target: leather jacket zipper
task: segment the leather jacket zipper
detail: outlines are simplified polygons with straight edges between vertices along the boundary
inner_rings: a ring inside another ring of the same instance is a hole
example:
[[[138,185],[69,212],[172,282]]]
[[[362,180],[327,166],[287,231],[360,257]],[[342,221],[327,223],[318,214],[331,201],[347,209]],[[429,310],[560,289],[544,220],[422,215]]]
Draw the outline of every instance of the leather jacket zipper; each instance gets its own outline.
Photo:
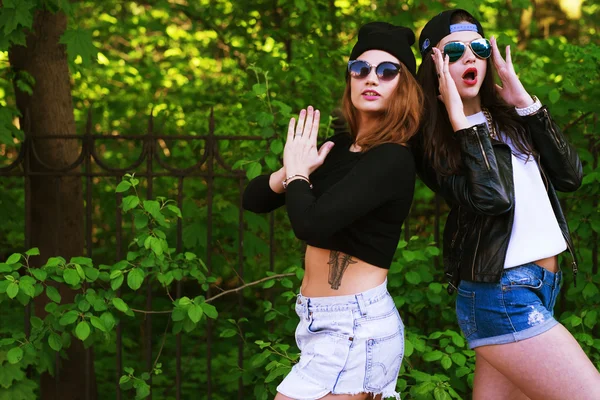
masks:
[[[578,271],[578,266],[575,260],[575,255],[568,240],[567,241],[565,237],[565,240],[567,244],[567,246],[572,258],[572,269],[573,273],[574,287],[576,287],[577,281],[576,283],[576,279]]]
[[[475,281],[475,263],[478,249],[480,241],[481,235],[481,229],[479,229],[479,232],[477,241],[473,257],[472,270],[472,275],[471,280],[474,281]]]
[[[480,147],[480,149],[487,167],[488,172],[491,169],[490,164],[487,157],[486,153],[485,153],[483,145],[479,136],[476,128],[474,128]]]
[[[460,230],[460,205],[457,209],[458,216],[457,217],[457,228],[452,240],[450,248],[453,250],[458,234]]]

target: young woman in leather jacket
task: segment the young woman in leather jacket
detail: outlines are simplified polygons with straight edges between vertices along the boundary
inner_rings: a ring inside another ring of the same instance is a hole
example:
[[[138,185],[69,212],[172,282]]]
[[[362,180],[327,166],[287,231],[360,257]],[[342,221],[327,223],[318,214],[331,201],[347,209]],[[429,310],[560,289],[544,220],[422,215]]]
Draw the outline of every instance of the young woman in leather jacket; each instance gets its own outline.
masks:
[[[414,146],[418,173],[425,183],[444,198],[451,207],[444,231],[444,264],[450,292],[457,291],[456,307],[458,322],[471,348],[475,348],[476,364],[473,392],[474,399],[600,399],[600,375],[574,338],[553,316],[553,308],[563,280],[556,256],[566,250],[571,253],[574,277],[577,267],[569,230],[555,191],[575,191],[582,182],[582,167],[578,155],[536,97],[528,94],[514,71],[509,46],[503,59],[494,37],[485,40],[481,24],[465,10],[447,10],[428,21],[420,36],[419,45],[423,60],[417,75],[425,96],[425,122]],[[494,85],[494,67],[502,84]]]

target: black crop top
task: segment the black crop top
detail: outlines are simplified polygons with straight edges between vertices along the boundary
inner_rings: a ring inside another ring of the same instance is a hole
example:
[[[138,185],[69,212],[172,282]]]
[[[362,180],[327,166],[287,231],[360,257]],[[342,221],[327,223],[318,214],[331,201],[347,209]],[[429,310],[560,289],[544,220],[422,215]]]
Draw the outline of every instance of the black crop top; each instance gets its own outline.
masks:
[[[243,197],[243,208],[256,213],[266,213],[286,204],[288,216],[296,236],[311,246],[342,252],[379,267],[389,269],[399,240],[403,223],[409,211],[413,196],[415,180],[415,167],[413,158],[409,149],[398,144],[386,143],[362,153],[349,151],[353,140],[347,132],[329,138],[335,145],[323,163],[310,177],[313,190],[305,180],[295,180],[290,182],[285,193],[274,193],[269,185],[270,175],[262,175],[252,180],[246,188]]]

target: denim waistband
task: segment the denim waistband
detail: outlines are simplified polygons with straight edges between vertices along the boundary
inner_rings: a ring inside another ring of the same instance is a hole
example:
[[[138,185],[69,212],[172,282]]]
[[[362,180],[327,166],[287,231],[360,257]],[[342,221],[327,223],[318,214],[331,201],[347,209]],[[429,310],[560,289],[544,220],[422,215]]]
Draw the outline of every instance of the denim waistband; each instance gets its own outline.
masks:
[[[373,304],[383,299],[389,295],[387,288],[387,278],[383,283],[366,291],[350,295],[319,297],[309,297],[303,296],[300,292],[297,296],[297,304],[305,306],[308,311],[315,312],[326,312],[352,310],[359,310],[364,311],[368,305]]]
[[[553,288],[561,284],[562,274],[561,269],[554,273],[534,263],[527,263],[514,268],[525,268],[533,273],[535,277],[541,279],[542,283]],[[512,268],[504,270],[505,273],[511,270]]]

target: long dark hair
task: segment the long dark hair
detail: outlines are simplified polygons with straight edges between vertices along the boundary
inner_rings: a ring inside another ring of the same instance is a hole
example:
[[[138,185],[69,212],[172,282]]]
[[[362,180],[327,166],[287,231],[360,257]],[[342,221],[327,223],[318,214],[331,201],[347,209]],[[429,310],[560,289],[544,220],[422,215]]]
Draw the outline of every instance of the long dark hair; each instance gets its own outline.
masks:
[[[417,73],[417,79],[423,88],[424,96],[424,117],[419,143],[426,158],[439,175],[460,174],[462,164],[459,143],[454,139],[451,124],[444,104],[437,98],[439,85],[435,64],[428,52],[424,57]],[[479,92],[482,107],[488,109],[497,128],[512,141],[516,149],[524,155],[531,155],[535,153],[525,130],[514,108],[505,103],[499,95],[496,89],[494,79],[495,70],[490,56],[487,60],[487,72]],[[462,12],[457,12],[453,15],[451,23],[453,24],[465,21],[471,23],[475,22],[471,16]]]
[[[380,122],[374,125],[373,129],[364,133],[357,140],[358,126],[358,112],[352,103],[351,96],[350,81],[351,77],[347,76],[347,82],[342,101],[342,112],[351,134],[362,151],[366,151],[383,143],[391,142],[406,145],[417,132],[421,124],[423,97],[421,87],[413,76],[403,64],[401,64],[398,84],[385,109],[380,114]]]

